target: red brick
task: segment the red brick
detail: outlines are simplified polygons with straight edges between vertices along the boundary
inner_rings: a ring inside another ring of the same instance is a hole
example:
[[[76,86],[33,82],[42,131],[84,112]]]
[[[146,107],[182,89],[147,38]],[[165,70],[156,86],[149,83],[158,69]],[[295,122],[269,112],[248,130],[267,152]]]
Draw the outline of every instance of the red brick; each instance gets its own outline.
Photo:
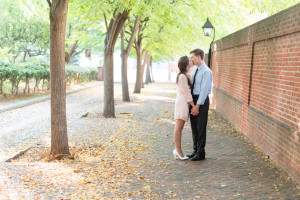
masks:
[[[293,136],[290,131],[299,131],[300,111],[300,20],[300,4],[286,10],[215,42],[213,53],[212,67],[214,79],[214,105],[220,113],[224,115],[237,127],[264,151],[270,155],[275,161],[294,178],[300,183],[300,172],[296,166],[300,166],[299,156],[296,160],[294,154],[300,155],[300,139]],[[280,154],[280,159],[275,155]],[[250,110],[248,106],[252,106]],[[250,76],[252,80],[250,83]]]

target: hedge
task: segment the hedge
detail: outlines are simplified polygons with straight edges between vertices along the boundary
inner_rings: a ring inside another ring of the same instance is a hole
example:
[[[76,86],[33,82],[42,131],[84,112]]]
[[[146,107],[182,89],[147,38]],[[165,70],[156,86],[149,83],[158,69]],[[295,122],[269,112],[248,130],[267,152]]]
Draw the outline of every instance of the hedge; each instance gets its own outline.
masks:
[[[29,83],[31,79],[35,81],[34,91],[39,89],[40,82],[42,81],[42,90],[46,85],[48,90],[50,86],[50,70],[49,65],[44,65],[32,63],[20,63],[8,64],[0,61],[0,93],[3,93],[3,89],[4,83],[11,83],[11,94],[18,94],[18,88],[20,82],[24,82],[25,86],[24,93],[28,92],[29,94],[30,90]],[[76,66],[67,65],[65,69],[66,69],[66,81],[69,86],[73,82],[76,84],[81,82],[95,80],[97,72],[97,68],[92,67],[88,67]]]

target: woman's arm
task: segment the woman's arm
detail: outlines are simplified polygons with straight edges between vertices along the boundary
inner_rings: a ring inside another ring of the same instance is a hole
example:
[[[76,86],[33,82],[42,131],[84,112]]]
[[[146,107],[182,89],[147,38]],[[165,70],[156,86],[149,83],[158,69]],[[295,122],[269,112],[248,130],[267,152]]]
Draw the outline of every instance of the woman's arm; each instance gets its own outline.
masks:
[[[182,74],[179,76],[178,85],[180,93],[184,96],[184,97],[186,101],[187,102],[194,107],[195,105],[193,101],[193,100],[190,90],[188,83],[187,78],[184,74]]]
[[[195,105],[193,101],[193,100],[190,102],[188,103],[193,107],[195,107]]]

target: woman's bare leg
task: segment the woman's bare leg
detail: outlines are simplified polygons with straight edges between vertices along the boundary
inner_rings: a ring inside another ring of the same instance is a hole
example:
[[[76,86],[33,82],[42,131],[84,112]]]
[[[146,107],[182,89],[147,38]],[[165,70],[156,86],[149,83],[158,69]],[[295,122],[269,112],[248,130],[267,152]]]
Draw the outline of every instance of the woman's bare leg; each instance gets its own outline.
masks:
[[[182,130],[184,126],[185,122],[184,120],[180,119],[176,119],[176,123],[175,127],[174,136],[175,148],[179,154],[179,155],[183,157],[182,149],[181,148],[181,140]]]

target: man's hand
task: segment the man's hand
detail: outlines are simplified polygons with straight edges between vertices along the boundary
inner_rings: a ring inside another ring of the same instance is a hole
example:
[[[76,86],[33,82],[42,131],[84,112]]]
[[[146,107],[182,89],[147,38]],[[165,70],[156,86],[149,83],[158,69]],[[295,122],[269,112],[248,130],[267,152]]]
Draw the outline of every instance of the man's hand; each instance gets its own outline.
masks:
[[[191,114],[195,116],[199,114],[199,109],[200,105],[198,103],[196,106],[191,109]]]

